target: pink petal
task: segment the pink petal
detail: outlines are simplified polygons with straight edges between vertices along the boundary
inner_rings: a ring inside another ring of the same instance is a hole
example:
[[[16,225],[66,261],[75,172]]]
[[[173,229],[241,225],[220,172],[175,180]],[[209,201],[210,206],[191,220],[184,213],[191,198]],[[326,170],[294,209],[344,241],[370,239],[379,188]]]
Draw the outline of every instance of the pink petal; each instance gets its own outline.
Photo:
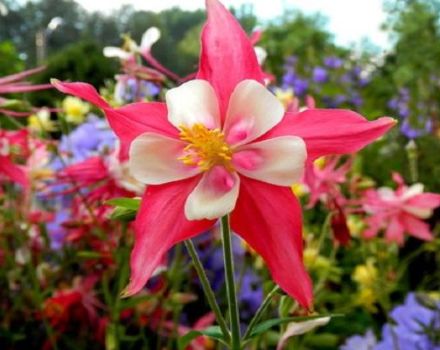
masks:
[[[266,140],[245,145],[239,148],[233,155],[233,163],[236,170],[240,173],[248,177],[265,182],[281,186],[290,186],[301,179],[303,174],[307,155],[305,142],[300,138],[292,136],[285,136]]]
[[[226,136],[226,141],[230,144],[235,146],[244,144],[254,140],[268,131],[282,120],[284,113],[284,108],[280,101],[263,85],[253,80],[244,80],[238,84],[231,95],[223,130]]]
[[[168,109],[168,121],[178,129],[181,125],[188,126],[198,123],[205,125],[208,129],[220,128],[220,121],[219,108],[215,92],[210,84],[207,81],[195,79],[185,83],[175,88],[169,90],[166,94],[166,101]]]
[[[202,46],[199,69],[197,78],[208,80],[214,88],[219,99],[221,115],[224,116],[228,105],[229,98],[236,85],[241,81],[247,79],[252,79],[263,83],[263,74],[259,65],[252,45],[246,34],[238,22],[226,8],[217,0],[206,0],[207,6],[208,18],[202,33]]]
[[[93,86],[89,84],[80,82],[71,82],[73,83],[63,82],[52,78],[51,82],[54,87],[60,91],[66,94],[70,94],[83,99],[93,104],[102,109],[110,107],[108,103],[101,97]]]
[[[402,223],[406,231],[411,235],[422,240],[430,241],[434,239],[433,235],[431,232],[428,224],[410,215],[402,215],[401,218]]]
[[[81,162],[68,166],[61,171],[58,175],[58,179],[64,180],[68,182],[79,182],[82,184],[91,184],[106,179],[109,175],[106,167],[101,157],[97,156],[95,157],[91,157]]]
[[[231,228],[238,234],[265,260],[275,282],[292,297],[296,299],[302,306],[310,308],[312,304],[312,287],[311,280],[306,271],[302,259],[302,229],[301,208],[290,188],[276,186],[243,177],[241,177],[241,185],[239,197],[234,211],[231,216]]]
[[[209,229],[215,222],[206,220],[200,221],[188,221],[185,217],[183,208],[186,200],[189,194],[196,185],[200,178],[197,177],[189,179],[158,186],[148,186],[146,191],[142,199],[142,203],[136,219],[135,228],[135,244],[131,256],[131,275],[130,282],[125,290],[124,295],[132,295],[138,292],[143,287],[159,264],[164,255],[171,247],[180,242],[199,234]]]
[[[27,188],[30,186],[29,179],[27,174],[23,168],[13,163],[8,157],[4,156],[0,156],[0,174],[4,174],[7,177],[12,181],[17,183],[21,185],[25,188]]]
[[[129,158],[129,168],[132,175],[139,181],[145,184],[156,185],[174,181],[180,180],[194,176],[200,172],[199,167],[191,167],[184,164],[178,159],[182,154],[186,144],[182,141],[153,133],[144,133],[133,140],[131,144]]]
[[[296,114],[287,112],[282,121],[261,138],[264,139],[287,135],[293,135],[301,137],[306,143],[309,160],[312,160],[325,155],[354,153],[375,140],[385,133],[397,123],[394,119],[387,117],[383,117],[373,121],[369,121],[360,115],[352,111],[347,110],[329,109],[310,109]]]
[[[238,196],[240,181],[237,173],[229,173],[223,166],[215,166],[203,175],[199,183],[190,194],[185,204],[185,214],[188,220],[215,219],[223,216],[229,213],[234,209]]]
[[[54,80],[51,82],[56,88],[62,92],[73,95],[86,100],[103,109],[106,115],[110,125],[121,141],[121,153],[123,158],[127,156],[131,141],[138,136],[146,132],[152,132],[171,137],[178,138],[178,130],[171,125],[167,119],[167,109],[165,104],[155,102],[145,103],[143,102],[130,104],[116,109],[111,108],[108,104],[97,92],[93,86],[85,83],[67,83]]]
[[[400,221],[399,216],[394,216],[391,220],[388,225],[385,232],[385,237],[388,242],[395,242],[399,244],[400,245],[402,245],[404,241],[404,230],[403,223]]]
[[[406,205],[413,207],[425,208],[432,209],[436,208],[440,206],[440,194],[432,193],[423,193],[412,197],[405,202],[405,206]]]
[[[15,74],[4,76],[0,78],[0,85],[19,81],[36,74],[45,70],[46,68],[45,66],[42,66],[38,67],[23,71]]]

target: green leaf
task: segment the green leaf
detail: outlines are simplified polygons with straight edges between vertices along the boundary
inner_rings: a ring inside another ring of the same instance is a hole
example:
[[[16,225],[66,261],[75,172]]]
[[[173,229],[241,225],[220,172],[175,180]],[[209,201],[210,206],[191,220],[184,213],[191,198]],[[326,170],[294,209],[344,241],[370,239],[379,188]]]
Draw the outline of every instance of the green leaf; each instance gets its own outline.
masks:
[[[183,336],[178,339],[178,349],[181,350],[185,350],[185,349],[191,342],[193,340],[198,337],[203,335],[218,341],[226,345],[223,335],[219,326],[212,326],[202,330],[193,330],[187,333]]]
[[[126,209],[130,209],[134,211],[138,210],[140,206],[141,200],[140,198],[127,198],[124,197],[120,198],[115,198],[107,201],[106,204],[117,207],[125,208]]]
[[[135,219],[137,212],[137,211],[132,209],[121,207],[116,207],[113,211],[110,216],[110,218],[114,220],[125,221],[131,221]]]
[[[249,339],[253,338],[261,334],[278,325],[284,324],[292,322],[299,322],[311,320],[324,317],[341,317],[341,314],[330,314],[328,315],[305,316],[303,317],[291,317],[272,319],[267,320],[255,326],[255,327],[251,333],[248,338]]]
[[[101,253],[93,251],[78,251],[76,255],[80,258],[91,259],[97,259],[102,257]]]

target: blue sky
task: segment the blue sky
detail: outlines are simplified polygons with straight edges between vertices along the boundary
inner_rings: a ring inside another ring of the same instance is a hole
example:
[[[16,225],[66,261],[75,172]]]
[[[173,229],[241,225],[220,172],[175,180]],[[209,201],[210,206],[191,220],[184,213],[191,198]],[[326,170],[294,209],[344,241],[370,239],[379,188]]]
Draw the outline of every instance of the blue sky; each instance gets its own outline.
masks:
[[[388,47],[387,35],[380,31],[380,26],[385,20],[386,16],[382,9],[382,0],[261,0],[221,0],[225,5],[237,7],[245,3],[252,3],[256,14],[260,18],[264,20],[269,20],[281,15],[287,9],[295,8],[309,14],[318,12],[328,18],[327,29],[335,35],[335,40],[337,44],[348,46],[352,44],[358,44],[362,38],[368,38],[370,42],[382,48]],[[185,9],[192,10],[204,7],[204,0],[100,0],[75,0],[89,10],[100,10],[108,12],[124,4],[132,4],[135,8],[155,11],[159,11],[174,6],[178,6]]]

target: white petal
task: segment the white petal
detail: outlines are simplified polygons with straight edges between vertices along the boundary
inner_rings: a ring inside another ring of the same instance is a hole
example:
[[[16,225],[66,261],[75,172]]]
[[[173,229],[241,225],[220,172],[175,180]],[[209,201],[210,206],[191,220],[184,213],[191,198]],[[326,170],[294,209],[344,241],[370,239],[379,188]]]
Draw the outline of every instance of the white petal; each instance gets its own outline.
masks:
[[[237,85],[230,98],[228,109],[225,121],[224,130],[227,142],[232,145],[238,145],[247,143],[262,135],[271,129],[280,122],[284,114],[284,108],[281,102],[268,90],[261,84],[253,80],[244,80]]]
[[[233,155],[233,165],[238,172],[248,177],[276,185],[283,186],[289,186],[300,180],[303,173],[307,154],[305,142],[299,137],[295,136],[283,136],[241,146]]]
[[[124,60],[125,60],[129,59],[132,55],[132,53],[126,51],[121,49],[118,47],[106,47],[103,49],[103,53],[105,57],[113,58],[114,57]]]
[[[220,128],[219,108],[217,98],[214,90],[210,84],[204,80],[193,80],[183,84],[176,88],[170,89],[166,94],[166,102],[168,109],[168,119],[173,126],[180,127],[181,125],[190,126],[196,123],[201,123],[210,129],[216,128]]]
[[[308,332],[314,329],[314,328],[326,325],[330,321],[330,317],[322,317],[300,322],[294,322],[290,323],[284,333],[281,337],[277,346],[277,350],[283,350],[289,338],[295,336],[303,334]]]
[[[142,37],[141,42],[140,49],[143,51],[150,51],[153,44],[157,42],[160,38],[161,34],[160,30],[156,27],[150,27],[150,28],[146,30]]]
[[[221,166],[216,166],[204,174],[201,180],[188,197],[185,204],[185,215],[188,220],[215,219],[223,216],[231,212],[234,208],[238,197],[240,180],[237,173],[230,173]]]
[[[178,159],[181,155],[186,144],[179,140],[153,133],[144,133],[134,139],[130,146],[129,157],[129,168],[131,173],[135,179],[145,184],[150,184],[154,185],[166,183],[192,177],[201,171],[196,167],[191,167],[184,164]]]
[[[424,190],[424,185],[420,183],[416,183],[407,188],[404,192],[401,197],[402,200],[406,200],[416,195],[422,194]]]
[[[263,48],[255,45],[254,50],[257,57],[257,60],[260,65],[263,65],[267,57],[267,51]]]

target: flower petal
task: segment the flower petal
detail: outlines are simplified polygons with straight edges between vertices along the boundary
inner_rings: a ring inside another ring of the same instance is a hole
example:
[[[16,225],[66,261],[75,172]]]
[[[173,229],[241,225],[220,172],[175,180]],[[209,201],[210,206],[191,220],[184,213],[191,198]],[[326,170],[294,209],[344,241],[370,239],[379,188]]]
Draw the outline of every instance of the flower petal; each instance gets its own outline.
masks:
[[[433,240],[434,237],[430,230],[429,225],[421,220],[418,219],[410,215],[402,215],[401,220],[402,218],[402,223],[406,231],[411,235],[422,240],[424,240],[428,241]]]
[[[178,130],[167,121],[167,109],[164,103],[153,102],[145,103],[143,102],[130,104],[116,109],[111,108],[105,100],[99,95],[94,87],[85,83],[67,83],[54,80],[51,82],[57,89],[64,93],[73,95],[86,100],[104,110],[110,125],[121,141],[121,154],[126,158],[132,140],[141,134],[147,132],[152,132],[171,137],[178,138]]]
[[[25,188],[29,188],[30,184],[28,176],[23,167],[20,166],[13,163],[8,157],[4,156],[0,156],[0,174],[4,174],[7,177],[12,181],[17,183],[21,185]]]
[[[184,164],[178,159],[181,155],[186,144],[179,140],[153,133],[144,133],[132,141],[129,154],[129,168],[132,175],[139,181],[145,184],[153,185],[157,185],[188,178],[194,176],[201,171],[196,167],[191,167]]]
[[[347,110],[329,109],[309,109],[299,113],[286,113],[282,121],[261,138],[264,139],[287,135],[295,135],[301,137],[306,143],[309,160],[313,160],[324,155],[354,153],[380,137],[397,123],[394,119],[387,117],[383,117],[373,121],[369,121],[360,115],[352,111]]]
[[[108,47],[104,47],[103,51],[103,55],[106,57],[111,58],[118,58],[122,60],[126,60],[134,56],[133,55],[133,54],[127,51],[120,49],[122,48],[109,46]]]
[[[81,98],[95,105],[100,108],[110,108],[109,104],[101,97],[93,86],[89,84],[80,82],[71,82],[73,83],[62,82],[56,79],[51,79],[51,83],[55,88],[61,92]]]
[[[247,143],[262,135],[271,129],[282,120],[284,113],[284,108],[281,102],[267,89],[261,84],[253,80],[244,80],[238,84],[231,95],[223,130],[226,136],[226,141],[232,145],[238,145]]]
[[[293,136],[285,136],[271,139],[242,146],[233,154],[233,165],[238,172],[248,177],[265,182],[281,186],[289,186],[300,180],[303,174],[307,155],[305,142],[300,138]]]
[[[150,51],[152,46],[160,39],[161,34],[160,30],[156,27],[151,27],[145,31],[142,37],[140,47],[140,49],[143,53],[144,51],[148,52]]]
[[[198,74],[196,78],[208,80],[214,88],[219,99],[220,109],[222,117],[224,116],[228,105],[229,98],[236,85],[241,81],[247,79],[253,79],[263,83],[263,74],[257,60],[253,46],[238,22],[226,8],[218,0],[207,0],[207,6],[208,18],[202,33],[202,47]]]
[[[402,245],[404,241],[404,228],[401,221],[400,221],[399,217],[393,217],[390,221],[386,229],[385,233],[385,237],[388,242],[393,242],[393,241],[399,244],[400,245]]]
[[[229,213],[234,209],[238,195],[240,183],[240,179],[236,173],[229,173],[224,167],[216,166],[203,175],[199,184],[194,189],[189,196],[185,204],[185,214],[188,220],[215,219],[223,216]]]
[[[440,206],[440,194],[432,193],[424,193],[413,196],[409,199],[404,204],[412,207],[416,207],[428,209],[432,209],[436,208]]]
[[[185,217],[183,208],[185,201],[199,179],[198,177],[162,185],[154,186],[148,186],[142,200],[142,204],[137,216],[135,226],[135,242],[130,261],[131,269],[131,276],[129,285],[125,289],[124,295],[127,296],[135,294],[143,287],[159,264],[164,255],[171,247],[180,242],[203,232],[210,228],[215,223],[212,221],[188,221]]]
[[[240,192],[236,207],[231,216],[231,228],[238,234],[258,253],[263,257],[276,283],[292,297],[296,299],[302,306],[309,308],[312,304],[312,287],[311,280],[306,271],[302,259],[302,229],[301,208],[290,188],[277,186],[242,177],[241,182]]]
[[[178,128],[182,125],[190,126],[199,122],[210,129],[219,128],[220,126],[219,112],[217,98],[212,87],[207,81],[201,80],[193,80],[183,84],[176,88],[170,89],[166,95],[166,101],[168,109],[168,119],[171,124]]]

